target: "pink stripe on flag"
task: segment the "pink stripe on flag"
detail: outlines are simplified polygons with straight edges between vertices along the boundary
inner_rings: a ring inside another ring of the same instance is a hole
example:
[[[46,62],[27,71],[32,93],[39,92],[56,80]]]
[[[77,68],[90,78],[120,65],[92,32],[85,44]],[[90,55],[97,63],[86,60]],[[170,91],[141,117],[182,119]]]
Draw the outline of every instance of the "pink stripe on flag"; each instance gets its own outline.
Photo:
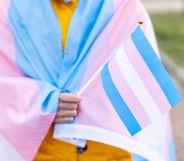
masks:
[[[111,37],[108,43],[110,44],[107,46],[113,47],[115,46],[131,32],[138,23],[140,19],[142,20],[144,16],[144,13],[142,12],[141,5],[139,1],[137,1],[131,0],[133,1],[124,2],[124,5],[121,5],[121,7],[117,13],[114,19],[114,26],[111,27],[113,27]],[[135,13],[133,14],[132,15],[132,10]],[[129,15],[131,15],[131,19],[130,17]]]
[[[142,128],[146,127],[151,121],[148,115],[137,98],[134,94],[132,90],[130,88],[128,84],[124,78],[124,77],[121,72],[114,57],[113,57],[109,63],[109,71],[111,75],[112,79],[114,83],[118,90],[119,89],[120,89],[119,92],[127,105],[134,116]]]
[[[0,17],[4,19],[7,19],[8,15],[9,8],[11,1],[9,0],[0,0]]]
[[[14,41],[13,36],[8,26],[4,24],[1,24],[0,27],[0,35],[1,33],[0,42],[0,72],[1,76],[9,75],[14,76],[23,75],[21,71],[20,71],[16,65],[15,56],[16,51],[15,50],[15,45]],[[7,42],[9,43],[6,43]]]
[[[83,124],[96,127],[101,128],[112,131],[117,133],[127,135],[125,136],[130,136],[129,131],[128,133],[127,129],[115,110],[106,94],[103,87],[100,75],[98,75],[92,83],[88,86],[88,90],[86,90],[82,93],[82,97],[85,98],[80,103],[80,107],[78,112],[78,116],[75,118],[76,123]],[[89,92],[91,91],[96,91],[94,92]]]
[[[121,0],[114,0],[114,12],[116,12],[118,8],[121,4],[121,3],[125,1]]]
[[[149,69],[138,51],[132,41],[130,37],[129,37],[125,43],[124,42],[124,47],[128,57],[130,61],[134,67],[136,71],[139,75],[145,86],[148,90],[155,101],[155,102],[159,108],[162,113],[166,112],[167,111],[171,108],[169,103],[166,97],[162,91],[160,87],[154,77],[151,73]]]
[[[120,6],[111,20],[107,26],[100,35],[95,42],[90,52],[88,62],[93,62],[93,68],[91,68],[91,65],[87,65],[86,68],[87,73],[86,71],[82,84],[84,85],[86,82],[96,71],[108,57],[112,54],[114,50],[122,39],[124,39],[133,29],[138,23],[138,20],[143,17],[144,17],[144,13],[142,10],[141,3],[138,1],[134,0],[130,2],[129,0],[124,0],[126,1],[122,1]],[[134,14],[131,14],[132,10],[134,11]],[[132,15],[130,20],[130,15]],[[94,60],[94,58],[99,58]]]
[[[0,132],[8,141],[16,151],[19,154],[27,161],[32,161],[37,152],[40,145],[53,121],[55,114],[53,113],[43,113],[41,110],[41,106],[43,99],[43,93],[41,93],[40,88],[37,84],[37,82],[28,78],[20,77],[0,77],[0,89],[4,92],[0,92],[0,102],[4,103],[2,106],[0,103],[0,113],[3,114],[0,118],[1,123]],[[14,80],[12,83],[12,78]],[[22,139],[15,139],[20,138]]]

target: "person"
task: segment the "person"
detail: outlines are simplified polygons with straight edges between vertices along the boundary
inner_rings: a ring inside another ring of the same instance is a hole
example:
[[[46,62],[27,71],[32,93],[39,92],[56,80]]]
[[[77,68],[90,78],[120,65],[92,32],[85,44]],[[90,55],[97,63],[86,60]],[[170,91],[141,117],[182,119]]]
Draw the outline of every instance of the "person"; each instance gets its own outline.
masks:
[[[53,125],[52,125],[37,154],[34,161],[59,161],[63,160],[70,161],[110,161],[114,160],[119,161],[131,161],[131,154],[124,150],[100,143],[91,141],[88,141],[86,146],[84,149],[78,148],[74,145],[57,140],[53,138]],[[71,0],[71,2],[67,3],[63,0],[51,0],[51,3],[60,23],[62,32],[62,43],[63,51],[66,45],[67,37],[68,30],[72,16],[78,4],[78,0]],[[68,123],[72,121],[75,116],[77,116],[77,108],[78,104],[82,98],[76,94],[72,94],[60,93],[60,101],[58,111],[55,118],[54,123],[58,124],[63,123]]]
[[[154,65],[161,64],[154,50],[158,53],[155,37],[149,17],[140,0],[49,0],[45,1],[33,0],[20,1],[16,0],[0,1],[0,111],[1,115],[0,124],[0,160],[15,161],[119,161],[138,161],[146,159],[152,161],[175,161],[175,154],[169,114],[162,116],[155,107],[156,103],[165,110],[170,108],[169,103],[158,83],[163,85],[164,89],[170,86],[163,81],[162,77],[156,82],[150,71],[150,65]],[[84,148],[70,144],[60,140],[66,140],[72,138],[88,141]],[[170,83],[174,90],[168,92],[173,105],[178,102],[179,96],[172,83]],[[140,80],[142,74],[148,75],[149,79]],[[150,97],[152,92],[156,93],[154,98]],[[146,103],[142,96],[142,93],[146,95]],[[149,59],[148,52],[155,59]],[[120,79],[119,75],[123,75],[124,79]],[[168,73],[164,72],[163,77]],[[152,72],[157,73],[157,69]]]

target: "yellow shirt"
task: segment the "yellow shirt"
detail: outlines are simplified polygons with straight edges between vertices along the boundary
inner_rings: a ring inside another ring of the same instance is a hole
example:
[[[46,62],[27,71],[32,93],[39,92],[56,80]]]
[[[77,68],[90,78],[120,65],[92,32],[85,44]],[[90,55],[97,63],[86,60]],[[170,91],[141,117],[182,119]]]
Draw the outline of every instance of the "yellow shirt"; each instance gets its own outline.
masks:
[[[71,19],[74,12],[78,4],[78,0],[72,0],[70,3],[66,3],[62,0],[51,0],[51,3],[60,23],[61,28],[62,32],[62,45],[63,49],[65,48],[66,44],[68,31]]]
[[[88,147],[86,151],[82,153],[77,153],[76,148],[74,145],[69,144],[53,139],[53,126],[52,126],[49,131],[40,148],[34,160],[35,161],[131,161],[131,157],[130,153],[114,147],[105,145],[100,143],[89,141],[88,140],[87,147]],[[62,32],[62,44],[64,50],[66,43],[68,30],[70,22],[71,19],[76,7],[77,7],[78,1],[79,0],[72,0],[72,2],[68,4],[64,3],[63,0],[51,0],[51,3],[60,23]]]

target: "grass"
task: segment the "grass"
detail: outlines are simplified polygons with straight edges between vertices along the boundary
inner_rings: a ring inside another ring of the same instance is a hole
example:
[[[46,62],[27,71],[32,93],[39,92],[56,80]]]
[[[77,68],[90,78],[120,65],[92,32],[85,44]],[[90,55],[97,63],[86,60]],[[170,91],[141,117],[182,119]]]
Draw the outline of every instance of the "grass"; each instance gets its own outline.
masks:
[[[170,56],[177,64],[183,66],[184,68],[184,12],[182,13],[171,13],[157,14],[151,15],[157,38],[160,49]]]

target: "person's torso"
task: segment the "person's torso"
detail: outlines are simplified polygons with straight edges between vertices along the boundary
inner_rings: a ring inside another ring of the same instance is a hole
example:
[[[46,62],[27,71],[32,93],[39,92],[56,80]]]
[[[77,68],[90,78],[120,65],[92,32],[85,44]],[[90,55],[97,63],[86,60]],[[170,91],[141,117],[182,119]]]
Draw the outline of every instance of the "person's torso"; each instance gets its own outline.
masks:
[[[36,156],[34,161],[66,161],[119,161],[130,161],[131,157],[130,153],[127,152],[117,148],[106,145],[100,143],[89,141],[88,141],[87,145],[87,149],[82,153],[78,153],[77,150],[76,146],[60,141],[53,139],[53,126],[52,126],[49,131],[40,148]],[[69,3],[66,4],[63,0],[51,0],[51,3],[58,19],[61,27],[62,35],[62,45],[63,49],[62,50],[64,51],[66,44],[69,26],[69,25],[78,3],[78,0],[73,0]]]

